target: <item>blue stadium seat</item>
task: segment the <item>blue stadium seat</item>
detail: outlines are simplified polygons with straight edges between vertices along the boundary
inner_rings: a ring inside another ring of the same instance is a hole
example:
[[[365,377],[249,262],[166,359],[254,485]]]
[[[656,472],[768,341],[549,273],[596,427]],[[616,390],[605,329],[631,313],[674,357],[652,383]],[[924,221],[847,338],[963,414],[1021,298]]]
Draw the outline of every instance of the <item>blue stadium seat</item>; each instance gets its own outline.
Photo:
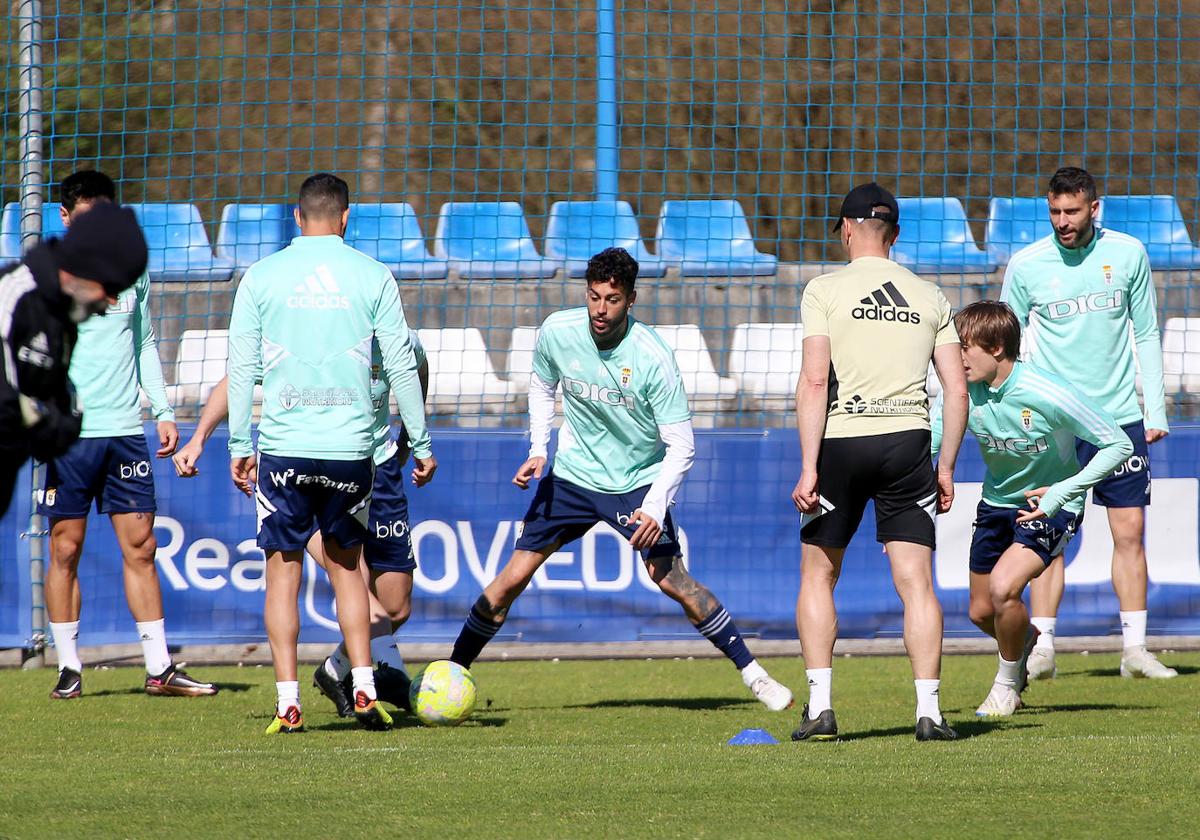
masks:
[[[346,243],[387,265],[396,277],[402,279],[433,279],[447,277],[448,261],[430,256],[418,218],[413,208],[408,203],[383,203],[379,204],[351,204],[348,226],[345,235]]]
[[[992,273],[998,264],[983,250],[978,247],[973,237],[961,202],[953,197],[898,198],[900,214],[900,235],[892,249],[892,259],[917,273],[945,274],[968,273]]]
[[[149,271],[152,280],[173,282],[190,281],[224,281],[229,279],[234,269],[233,261],[225,257],[215,258],[198,209],[194,205],[183,203],[145,203],[129,205],[136,215],[142,227],[149,249]]]
[[[216,243],[216,253],[219,258],[230,261],[237,267],[243,269],[266,256],[285,247],[293,237],[299,234],[292,215],[292,205],[276,204],[228,204],[223,207]]]
[[[4,205],[0,218],[0,261],[19,259],[22,255],[20,228],[20,203],[11,202]],[[42,239],[52,236],[61,236],[64,231],[58,203],[44,203],[42,207]]]
[[[1099,218],[1103,227],[1125,233],[1138,239],[1145,245],[1152,268],[1158,270],[1186,270],[1200,267],[1200,250],[1193,245],[1176,198],[1171,195],[1107,195],[1102,198]]]
[[[769,275],[775,272],[777,261],[775,256],[758,252],[744,213],[739,203],[733,200],[672,200],[663,202],[658,222],[656,252],[663,262],[679,265],[680,273],[686,276],[734,276]]]
[[[1004,197],[990,199],[986,235],[987,250],[992,259],[1001,264],[1007,264],[1016,252],[1038,240],[1052,235],[1053,229],[1050,221],[1046,197]]]
[[[617,246],[624,248],[639,262],[639,276],[662,276],[666,269],[660,259],[651,254],[642,241],[637,220],[629,203],[624,201],[559,201],[551,206],[547,223],[545,242],[546,257],[564,263],[570,277],[584,277],[588,259],[605,248]]]
[[[517,278],[549,278],[555,274],[557,262],[542,258],[535,246],[520,205],[515,202],[451,202],[443,205],[440,211],[435,238],[435,256],[447,260],[462,278],[508,279]]]

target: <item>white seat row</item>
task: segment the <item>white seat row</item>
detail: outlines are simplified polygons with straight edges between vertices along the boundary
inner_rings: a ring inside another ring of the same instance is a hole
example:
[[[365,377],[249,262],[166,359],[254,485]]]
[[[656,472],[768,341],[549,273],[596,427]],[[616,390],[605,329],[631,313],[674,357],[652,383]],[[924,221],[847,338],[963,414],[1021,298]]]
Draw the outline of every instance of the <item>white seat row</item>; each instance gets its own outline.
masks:
[[[666,325],[654,327],[675,354],[693,410],[702,415],[737,409],[774,412],[789,411],[794,405],[796,381],[801,366],[803,331],[801,323],[744,323],[734,327],[728,362],[729,376],[719,374],[701,329],[695,325]],[[428,405],[431,414],[501,414],[515,409],[526,393],[536,339],[537,327],[513,328],[505,378],[501,378],[491,360],[481,331],[476,328],[421,329],[417,332],[429,356],[431,372]],[[175,369],[175,384],[168,387],[168,396],[173,405],[203,403],[226,372],[228,353],[228,330],[186,330],[180,338]],[[927,387],[932,397],[940,390],[931,366]],[[1200,352],[1194,373],[1200,382]],[[1200,349],[1200,325],[1193,340]]]

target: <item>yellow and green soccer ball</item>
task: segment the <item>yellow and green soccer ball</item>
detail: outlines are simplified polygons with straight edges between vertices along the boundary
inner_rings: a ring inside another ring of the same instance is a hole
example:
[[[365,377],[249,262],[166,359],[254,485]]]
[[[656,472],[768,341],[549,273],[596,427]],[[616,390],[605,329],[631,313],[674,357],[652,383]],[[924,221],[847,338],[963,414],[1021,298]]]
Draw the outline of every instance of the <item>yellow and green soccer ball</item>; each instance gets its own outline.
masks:
[[[428,726],[456,726],[469,718],[474,709],[476,701],[476,684],[468,669],[448,660],[439,660],[430,663],[412,677],[410,689],[410,700],[413,712],[422,723]]]

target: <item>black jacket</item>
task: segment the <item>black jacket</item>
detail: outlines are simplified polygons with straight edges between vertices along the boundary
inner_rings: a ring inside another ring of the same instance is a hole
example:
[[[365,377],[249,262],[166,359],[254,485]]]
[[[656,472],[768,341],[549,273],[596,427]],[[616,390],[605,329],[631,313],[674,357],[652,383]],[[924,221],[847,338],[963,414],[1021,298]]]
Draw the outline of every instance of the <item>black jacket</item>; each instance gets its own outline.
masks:
[[[61,289],[53,245],[42,244],[29,251],[20,262],[0,266],[0,348],[3,358],[3,368],[0,372],[0,454],[5,460],[23,462],[30,454],[42,461],[61,455],[80,435],[81,419],[68,378],[68,369],[77,334],[77,327],[70,317],[71,300]],[[26,397],[26,412],[22,411],[20,395]],[[39,418],[30,425],[32,416]]]

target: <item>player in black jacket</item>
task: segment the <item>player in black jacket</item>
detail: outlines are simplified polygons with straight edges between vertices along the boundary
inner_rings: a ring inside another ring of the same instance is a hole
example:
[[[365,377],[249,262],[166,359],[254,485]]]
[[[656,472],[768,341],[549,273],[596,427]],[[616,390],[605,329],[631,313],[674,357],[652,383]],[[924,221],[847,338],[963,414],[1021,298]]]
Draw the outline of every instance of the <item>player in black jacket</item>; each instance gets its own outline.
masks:
[[[4,361],[0,373],[0,517],[7,511],[18,472],[30,455],[42,461],[62,454],[79,437],[81,418],[69,386],[68,369],[79,322],[104,311],[144,272],[147,262],[147,245],[132,210],[101,204],[75,222],[62,239],[53,238],[31,249],[20,262],[0,266],[0,352]]]

